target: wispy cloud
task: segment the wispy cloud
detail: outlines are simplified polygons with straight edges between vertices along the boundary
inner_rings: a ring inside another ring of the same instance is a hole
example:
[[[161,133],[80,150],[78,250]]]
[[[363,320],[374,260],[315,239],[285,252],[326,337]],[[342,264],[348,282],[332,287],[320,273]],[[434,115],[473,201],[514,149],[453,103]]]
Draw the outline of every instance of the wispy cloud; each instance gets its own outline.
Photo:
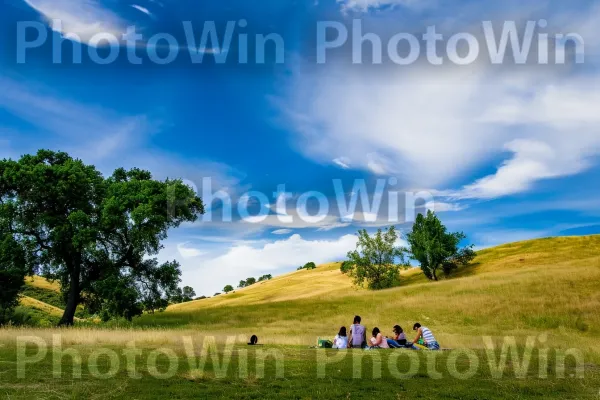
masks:
[[[126,31],[127,23],[124,19],[95,0],[24,0],[27,4],[40,13],[44,20],[52,27],[52,20],[60,20],[62,26],[59,32],[72,40],[88,43],[93,36],[100,32],[110,33],[118,37]]]
[[[147,8],[137,5],[131,5],[131,7],[149,16],[152,16],[152,14]]]
[[[595,88],[600,84],[600,74],[594,70],[574,70],[553,66],[527,66],[521,69],[493,68],[484,62],[465,67],[432,68],[426,65],[384,69],[379,74],[339,62],[331,62],[326,69],[315,69],[299,64],[293,71],[286,103],[284,110],[299,138],[300,148],[305,155],[319,162],[339,164],[331,159],[332,148],[352,160],[352,166],[380,175],[400,176],[405,187],[418,187],[442,190],[457,185],[458,189],[445,192],[451,197],[470,199],[490,199],[530,191],[538,181],[578,174],[595,164],[600,153],[600,96]],[[600,8],[578,12],[581,25],[590,28],[585,22],[599,18]],[[496,173],[472,178],[478,170],[489,170],[496,163]],[[452,32],[464,31],[464,27],[454,26]],[[472,182],[463,182],[468,175]]]
[[[293,232],[293,230],[289,229],[279,229],[271,232],[272,234],[279,235],[284,235],[289,234]]]
[[[136,167],[149,170],[158,178],[181,178],[201,188],[202,178],[211,177],[213,191],[226,189],[234,196],[243,174],[221,163],[206,160],[185,158],[153,147],[150,142],[152,135],[157,134],[163,124],[161,120],[154,120],[146,114],[125,115],[105,107],[80,103],[60,95],[45,85],[25,84],[0,76],[0,108],[22,120],[26,126],[31,126],[28,131],[10,132],[1,138],[7,144],[3,156],[16,158],[25,153],[35,152],[41,147],[68,152],[75,156],[95,165],[105,174],[110,174],[117,167],[131,168]]]
[[[45,85],[23,84],[11,79],[0,76],[0,84],[3,89],[0,93],[0,107],[43,132],[43,139],[37,139],[34,146],[60,146],[65,150],[78,150],[78,155],[92,162],[100,161],[117,153],[131,148],[143,141],[145,136],[153,131],[146,115],[121,115],[104,107],[93,105],[84,105],[72,100],[60,97]],[[25,152],[33,144],[22,133],[11,139],[14,148]]]
[[[340,157],[333,160],[333,163],[341,168],[346,169],[350,169],[350,161],[348,158],[344,157]]]
[[[338,0],[336,1],[342,5],[342,9],[346,11],[349,10],[360,11],[364,12],[375,9],[379,9],[385,7],[394,7],[398,6],[414,8],[420,8],[431,4],[434,0]]]

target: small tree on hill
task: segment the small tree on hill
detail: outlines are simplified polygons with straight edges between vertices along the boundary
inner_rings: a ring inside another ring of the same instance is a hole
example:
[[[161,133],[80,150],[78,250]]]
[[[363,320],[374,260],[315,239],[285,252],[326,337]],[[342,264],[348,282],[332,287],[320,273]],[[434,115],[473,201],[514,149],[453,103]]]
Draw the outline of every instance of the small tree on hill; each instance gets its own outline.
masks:
[[[366,282],[369,289],[375,290],[389,288],[398,284],[400,279],[399,268],[396,264],[396,259],[400,257],[403,261],[403,253],[401,248],[396,246],[398,237],[395,227],[391,226],[384,233],[380,228],[375,235],[371,237],[365,229],[358,232],[359,237],[356,250],[352,251],[348,253],[349,262],[351,267],[350,271],[357,285],[362,285]]]
[[[242,280],[241,280],[238,285],[238,288],[242,288],[246,287],[246,281]]]
[[[196,296],[194,289],[189,286],[185,286],[182,291],[183,298],[183,302],[189,302],[193,300]]]
[[[316,269],[316,264],[313,262],[309,262],[305,264],[303,268],[307,270],[311,270]]]
[[[268,280],[271,280],[272,279],[272,275],[270,274],[266,275],[264,275],[259,278],[258,281],[260,282]]]
[[[461,232],[448,233],[446,228],[432,211],[428,211],[427,216],[420,214],[417,217],[412,230],[407,236],[410,257],[419,262],[424,274],[431,280],[438,280],[438,272],[441,268],[445,274],[448,275],[460,266],[466,265],[474,259],[475,253],[471,246],[459,248],[459,244],[467,237]]]
[[[228,294],[228,293],[233,291],[234,289],[232,285],[226,285],[223,290],[224,293]]]
[[[256,283],[256,278],[252,277],[250,277],[246,279],[246,286],[250,286]]]

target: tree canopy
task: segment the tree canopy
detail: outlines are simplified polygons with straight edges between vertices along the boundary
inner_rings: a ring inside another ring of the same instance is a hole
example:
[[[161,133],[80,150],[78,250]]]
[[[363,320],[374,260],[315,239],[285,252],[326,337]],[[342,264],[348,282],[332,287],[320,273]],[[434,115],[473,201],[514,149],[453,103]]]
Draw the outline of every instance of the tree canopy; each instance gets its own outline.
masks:
[[[466,237],[465,233],[459,232],[449,233],[435,213],[429,210],[426,216],[422,214],[418,215],[412,230],[407,236],[410,257],[419,262],[422,270],[427,277],[432,280],[438,280],[438,272],[441,268],[445,274],[448,275],[460,266],[466,265],[472,261],[475,255],[471,245],[460,249],[459,245]]]
[[[12,260],[21,264],[28,273],[36,273],[59,281],[67,304],[60,325],[72,325],[77,305],[82,304],[105,318],[116,316],[130,319],[146,310],[165,308],[170,294],[175,291],[180,280],[180,266],[176,261],[160,263],[154,258],[162,248],[161,241],[165,239],[169,230],[186,221],[195,221],[204,210],[202,202],[189,187],[179,180],[157,181],[148,171],[118,169],[107,179],[96,168],[70,156],[66,153],[41,150],[36,154],[23,156],[19,161],[0,160],[0,220],[4,226],[5,245],[26,250],[28,260]]]
[[[348,253],[349,262],[345,264],[346,271],[350,272],[354,279],[357,285],[367,284],[368,288],[373,289],[383,289],[392,287],[398,284],[400,279],[399,268],[396,264],[397,259],[404,260],[402,248],[396,245],[398,237],[395,227],[391,226],[384,232],[380,229],[371,237],[365,229],[358,231],[358,241],[356,249]]]
[[[223,292],[227,294],[228,293],[233,291],[234,289],[232,285],[226,285],[223,290]]]
[[[259,277],[258,282],[267,281],[265,280],[270,280],[272,279],[272,275],[270,274],[266,274]]]

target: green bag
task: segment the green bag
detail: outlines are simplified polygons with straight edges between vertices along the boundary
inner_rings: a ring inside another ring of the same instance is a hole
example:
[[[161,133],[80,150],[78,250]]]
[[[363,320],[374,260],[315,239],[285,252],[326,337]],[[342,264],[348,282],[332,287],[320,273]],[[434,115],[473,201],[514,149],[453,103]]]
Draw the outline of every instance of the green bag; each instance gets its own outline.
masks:
[[[330,340],[322,339],[318,338],[317,345],[318,348],[332,348],[333,344]]]

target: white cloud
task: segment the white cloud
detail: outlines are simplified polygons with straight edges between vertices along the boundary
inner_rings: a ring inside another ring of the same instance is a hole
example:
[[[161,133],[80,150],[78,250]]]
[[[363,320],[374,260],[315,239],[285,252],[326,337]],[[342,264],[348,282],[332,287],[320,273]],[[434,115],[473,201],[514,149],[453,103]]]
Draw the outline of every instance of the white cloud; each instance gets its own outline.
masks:
[[[289,234],[293,232],[293,230],[289,229],[279,229],[271,232],[272,234],[279,235],[285,235]]]
[[[353,166],[380,175],[400,176],[405,187],[444,189],[460,184],[463,179],[502,157],[495,174],[479,177],[459,190],[446,191],[458,198],[494,198],[530,190],[539,180],[568,176],[583,172],[600,153],[600,94],[594,89],[600,85],[600,73],[591,69],[585,73],[565,67],[528,65],[522,68],[492,68],[484,62],[466,67],[416,65],[409,67],[384,68],[376,72],[332,60],[326,68],[316,69],[298,63],[292,74],[287,100],[284,110],[299,137],[300,149],[307,156],[319,162],[330,163],[332,149],[352,160]],[[600,8],[596,8],[583,22],[599,17]],[[453,32],[462,31],[461,27],[454,27]]]
[[[426,4],[431,3],[431,0],[337,0],[342,6],[344,10],[350,10],[361,11],[365,12],[371,9],[378,9],[384,7],[396,6],[411,7],[422,7]]]
[[[464,186],[462,190],[450,195],[452,197],[467,199],[471,198],[482,199],[489,199],[526,191],[538,180],[553,178],[575,174],[587,168],[588,164],[583,157],[572,157],[572,153],[563,158],[559,149],[554,149],[547,143],[529,140],[516,140],[507,144],[506,148],[514,153],[513,158],[505,161],[495,174],[484,177],[471,184]]]
[[[411,187],[434,187],[451,179],[470,169],[486,156],[490,148],[503,140],[490,138],[491,132],[486,135],[487,143],[477,138],[486,132],[482,124],[476,122],[483,106],[493,102],[495,93],[481,89],[489,83],[483,72],[466,69],[433,74],[419,69],[395,70],[374,74],[364,73],[352,66],[332,65],[311,74],[311,68],[298,68],[293,80],[287,110],[294,128],[302,138],[302,152],[307,156],[321,162],[329,162],[332,149],[343,152],[352,160],[355,167],[381,174],[403,175]],[[480,102],[471,103],[474,96],[480,97]]]
[[[146,8],[138,5],[131,5],[131,7],[149,16],[151,16],[152,15],[150,11]]]
[[[344,157],[340,157],[333,160],[333,163],[340,167],[344,169],[350,169],[350,161],[348,158]]]
[[[98,33],[109,33],[119,38],[125,31],[127,26],[127,22],[113,12],[102,6],[97,0],[26,0],[24,1],[41,14],[46,22],[52,27],[52,20],[60,20],[62,24],[62,28],[59,32],[73,40],[80,41],[84,43],[88,43],[92,37]],[[77,37],[68,35],[74,33]]]
[[[292,216],[293,220],[290,222],[285,221],[278,215],[271,214],[266,216],[262,216],[249,217],[239,223],[246,224],[257,225],[271,227],[277,227],[287,229],[297,229],[314,228],[324,231],[350,225],[345,223],[341,222],[339,218],[333,215],[325,215],[318,221],[312,221],[306,218],[301,218],[297,213],[288,210],[288,214]]]
[[[197,257],[207,253],[199,249],[192,247],[189,246],[189,242],[187,242],[183,243],[177,244],[177,249],[181,257],[185,259]]]
[[[371,153],[367,155],[367,168],[373,173],[377,175],[385,175],[389,173],[389,167],[385,165],[388,164],[381,156],[376,153]]]
[[[234,284],[250,276],[258,276],[265,273],[280,273],[311,261],[317,264],[344,259],[348,251],[354,250],[358,238],[354,235],[346,235],[337,239],[327,240],[305,240],[300,235],[296,234],[286,239],[256,246],[245,244],[235,245],[224,254],[211,258],[196,257],[181,260],[184,284],[194,287],[197,293],[211,294],[222,289],[226,284]],[[169,249],[164,254],[168,260]]]
[[[467,208],[466,206],[458,203],[453,203],[438,201],[434,201],[426,204],[424,208],[429,209],[437,213],[448,212],[454,212],[461,211]]]

